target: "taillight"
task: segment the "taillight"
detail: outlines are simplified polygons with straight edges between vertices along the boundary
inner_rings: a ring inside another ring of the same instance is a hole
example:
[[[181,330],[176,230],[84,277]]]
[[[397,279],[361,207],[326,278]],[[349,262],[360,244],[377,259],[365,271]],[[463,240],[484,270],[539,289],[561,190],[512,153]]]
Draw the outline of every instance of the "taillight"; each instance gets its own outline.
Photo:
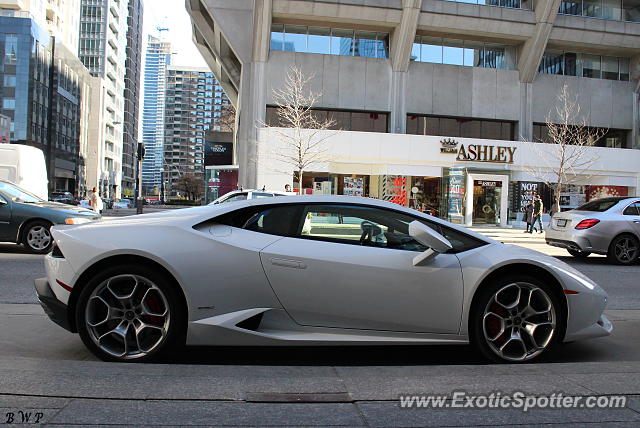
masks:
[[[580,230],[588,229],[594,226],[600,222],[600,220],[596,219],[586,219],[581,221],[576,225],[575,229]]]

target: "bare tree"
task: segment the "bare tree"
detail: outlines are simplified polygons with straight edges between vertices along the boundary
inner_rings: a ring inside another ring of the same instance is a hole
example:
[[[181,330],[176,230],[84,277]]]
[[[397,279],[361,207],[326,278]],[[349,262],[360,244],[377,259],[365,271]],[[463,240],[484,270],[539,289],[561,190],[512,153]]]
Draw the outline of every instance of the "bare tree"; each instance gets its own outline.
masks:
[[[223,104],[221,108],[221,114],[217,121],[220,127],[220,132],[234,132],[235,127],[236,115],[236,110],[234,106],[230,103],[226,104]]]
[[[591,168],[598,159],[589,149],[601,138],[606,134],[607,129],[587,127],[586,118],[582,117],[577,95],[571,95],[566,83],[557,96],[557,106],[550,111],[546,118],[546,124],[548,131],[548,138],[545,142],[551,144],[551,149],[545,145],[544,150],[534,145],[533,150],[543,163],[544,167],[526,168],[528,172],[538,180],[543,182],[553,190],[553,202],[552,211],[557,213],[560,209],[560,198],[562,190],[565,186],[584,180],[585,176],[589,176]],[[555,115],[551,114],[555,109]]]
[[[196,201],[202,197],[203,189],[203,180],[195,174],[182,174],[173,184],[174,189],[184,193],[188,200]]]
[[[276,145],[269,141],[267,151],[271,158],[284,164],[293,167],[298,181],[300,194],[302,194],[303,188],[302,180],[304,172],[310,167],[328,160],[326,141],[334,134],[325,132],[333,128],[336,123],[334,119],[329,117],[322,117],[314,112],[313,108],[323,94],[309,91],[308,86],[314,75],[306,76],[297,66],[292,66],[286,75],[284,87],[273,91],[273,99],[276,106],[277,126],[270,124],[262,123],[278,141],[281,145]]]

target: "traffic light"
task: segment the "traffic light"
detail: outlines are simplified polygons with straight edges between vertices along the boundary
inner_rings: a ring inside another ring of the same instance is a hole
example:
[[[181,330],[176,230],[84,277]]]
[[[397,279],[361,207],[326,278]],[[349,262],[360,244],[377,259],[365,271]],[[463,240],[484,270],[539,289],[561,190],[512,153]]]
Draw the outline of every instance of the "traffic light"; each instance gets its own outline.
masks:
[[[138,144],[137,151],[137,159],[142,161],[145,155],[145,150],[144,143],[139,142]]]

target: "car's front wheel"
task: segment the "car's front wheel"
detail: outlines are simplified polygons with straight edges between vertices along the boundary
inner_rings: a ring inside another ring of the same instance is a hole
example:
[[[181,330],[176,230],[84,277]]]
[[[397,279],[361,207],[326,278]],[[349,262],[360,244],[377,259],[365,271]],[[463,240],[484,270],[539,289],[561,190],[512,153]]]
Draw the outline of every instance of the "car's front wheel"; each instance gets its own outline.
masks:
[[[640,255],[640,243],[633,235],[619,235],[611,242],[607,256],[614,263],[624,265],[628,265],[634,263]]]
[[[479,349],[484,356],[493,361],[518,363],[531,361],[536,359],[554,345],[557,340],[562,323],[562,316],[558,299],[551,288],[537,279],[529,276],[510,276],[501,279],[490,285],[481,289],[472,309],[470,321],[470,335],[472,343]]]
[[[585,252],[577,250],[569,249],[567,249],[568,253],[574,257],[583,259],[588,257],[591,253],[589,252]]]
[[[51,250],[53,243],[53,239],[50,230],[51,224],[45,221],[37,220],[26,224],[22,236],[22,244],[30,252],[38,254],[46,254]]]
[[[157,360],[184,343],[184,328],[186,324],[186,312],[181,303],[181,299],[173,284],[160,275],[145,266],[126,265],[107,269],[93,278],[81,292],[76,307],[76,321],[79,333],[84,343],[96,356],[105,361],[128,361],[145,362]]]

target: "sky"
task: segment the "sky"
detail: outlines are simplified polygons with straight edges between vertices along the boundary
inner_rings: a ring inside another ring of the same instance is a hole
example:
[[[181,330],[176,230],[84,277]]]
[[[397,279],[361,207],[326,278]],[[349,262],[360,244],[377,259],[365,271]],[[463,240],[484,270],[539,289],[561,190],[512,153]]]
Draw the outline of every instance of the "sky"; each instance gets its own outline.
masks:
[[[146,42],[149,34],[157,37],[161,36],[162,40],[171,42],[174,55],[172,59],[172,65],[208,67],[192,41],[192,33],[189,15],[186,11],[185,6],[185,0],[144,0],[143,43],[143,50],[146,51]],[[156,27],[169,28],[168,31],[158,32]]]

